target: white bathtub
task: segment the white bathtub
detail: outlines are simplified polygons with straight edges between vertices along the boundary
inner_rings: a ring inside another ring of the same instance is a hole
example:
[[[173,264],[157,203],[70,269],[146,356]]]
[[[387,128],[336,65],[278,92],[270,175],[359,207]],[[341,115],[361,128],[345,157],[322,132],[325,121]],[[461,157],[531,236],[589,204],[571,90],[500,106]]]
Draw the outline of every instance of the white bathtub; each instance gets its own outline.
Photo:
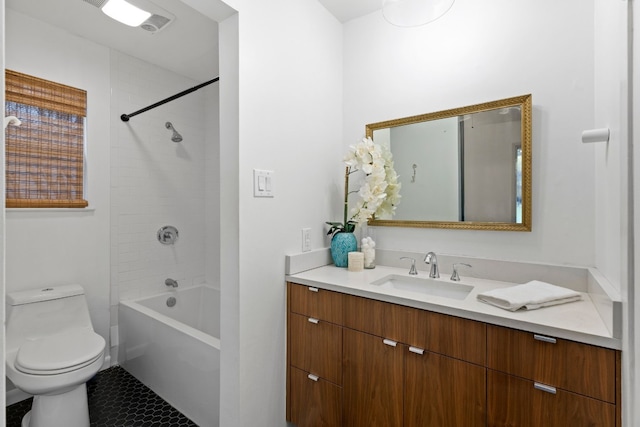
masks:
[[[220,297],[219,290],[205,285],[200,285],[146,298],[119,302],[120,363],[130,373],[201,427],[219,426],[220,366]],[[176,306],[167,307],[168,297],[176,297]]]

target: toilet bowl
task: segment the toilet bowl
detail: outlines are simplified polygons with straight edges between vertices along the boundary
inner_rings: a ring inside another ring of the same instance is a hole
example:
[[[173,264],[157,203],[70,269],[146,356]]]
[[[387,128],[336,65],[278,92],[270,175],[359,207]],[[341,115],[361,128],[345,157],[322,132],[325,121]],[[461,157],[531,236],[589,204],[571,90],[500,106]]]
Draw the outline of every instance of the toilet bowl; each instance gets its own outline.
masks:
[[[86,389],[86,382],[97,373],[104,361],[105,340],[93,330],[83,290],[78,284],[55,287],[7,294],[7,323],[6,374],[16,387],[34,396],[32,408],[22,421],[22,427],[89,427],[89,418]]]

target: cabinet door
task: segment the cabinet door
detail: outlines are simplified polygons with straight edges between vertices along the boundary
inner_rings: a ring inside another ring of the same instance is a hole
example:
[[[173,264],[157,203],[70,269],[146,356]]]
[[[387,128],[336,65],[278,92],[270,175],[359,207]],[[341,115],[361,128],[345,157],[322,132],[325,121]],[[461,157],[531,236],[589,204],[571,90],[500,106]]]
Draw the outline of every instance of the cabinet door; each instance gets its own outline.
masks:
[[[299,427],[342,427],[342,389],[334,384],[328,382],[320,378],[310,378],[309,374],[296,368],[290,367],[290,379],[291,383],[290,394],[290,421]]]
[[[432,426],[445,427],[478,427],[486,425],[486,368],[469,363],[426,351],[422,354],[415,353],[416,349],[412,351],[406,350],[405,367],[405,388],[404,427]]]
[[[317,319],[291,313],[289,320],[290,334],[289,338],[290,360],[291,365],[339,385],[342,385],[342,327]]]
[[[555,390],[555,394],[537,388],[534,382],[492,370],[488,370],[488,394],[487,399],[489,427],[599,427],[615,427],[615,405],[598,400],[559,389]]]
[[[343,332],[343,351],[344,363],[343,367],[344,419],[343,426],[354,427],[391,427],[402,426],[403,414],[403,346],[399,344],[395,347],[384,343],[382,338],[345,328]]]

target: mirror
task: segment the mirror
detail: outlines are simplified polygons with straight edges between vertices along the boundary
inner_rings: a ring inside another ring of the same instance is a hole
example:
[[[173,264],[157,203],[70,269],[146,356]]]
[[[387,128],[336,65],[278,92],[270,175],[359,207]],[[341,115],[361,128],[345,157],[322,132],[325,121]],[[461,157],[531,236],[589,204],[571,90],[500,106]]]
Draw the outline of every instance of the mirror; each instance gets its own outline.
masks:
[[[475,105],[365,125],[366,135],[378,143],[389,147],[393,155],[395,168],[401,184],[401,199],[393,219],[377,218],[369,221],[368,225],[511,231],[531,231],[531,94]]]

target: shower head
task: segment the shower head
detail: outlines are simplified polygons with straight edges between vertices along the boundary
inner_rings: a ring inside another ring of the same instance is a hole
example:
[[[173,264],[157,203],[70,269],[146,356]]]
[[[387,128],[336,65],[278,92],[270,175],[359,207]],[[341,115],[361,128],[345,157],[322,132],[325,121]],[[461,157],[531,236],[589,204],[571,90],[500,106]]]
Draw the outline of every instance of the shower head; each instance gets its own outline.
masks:
[[[165,125],[165,127],[173,132],[171,139],[172,141],[177,143],[182,141],[184,139],[183,138],[176,130],[173,126],[171,122],[166,122]]]

